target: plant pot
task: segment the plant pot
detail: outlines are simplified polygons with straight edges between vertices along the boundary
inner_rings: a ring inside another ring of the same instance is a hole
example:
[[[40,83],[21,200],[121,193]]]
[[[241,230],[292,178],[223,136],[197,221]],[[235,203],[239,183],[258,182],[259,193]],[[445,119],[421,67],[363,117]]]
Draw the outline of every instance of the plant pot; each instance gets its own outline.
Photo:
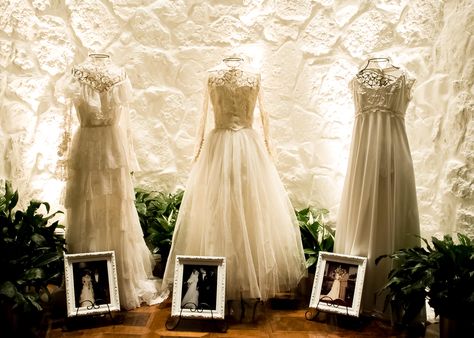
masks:
[[[308,275],[300,280],[297,291],[300,296],[308,300],[308,304],[312,293],[313,286],[315,274],[313,273],[308,273]]]
[[[155,265],[153,269],[153,275],[154,277],[163,278],[164,273],[166,265],[167,260],[166,257],[162,257],[161,254],[153,254],[154,262],[155,260]]]
[[[468,319],[469,318],[463,318],[459,319],[459,318],[454,319],[446,317],[447,316],[440,315],[439,326],[440,335],[438,336],[441,338],[455,338],[462,337],[466,336],[466,333],[471,332],[474,328],[474,326],[472,318]]]
[[[45,328],[42,321],[44,313],[39,311],[23,312],[12,303],[2,303],[0,306],[0,338],[20,337],[25,338],[36,338],[43,335],[45,332]]]

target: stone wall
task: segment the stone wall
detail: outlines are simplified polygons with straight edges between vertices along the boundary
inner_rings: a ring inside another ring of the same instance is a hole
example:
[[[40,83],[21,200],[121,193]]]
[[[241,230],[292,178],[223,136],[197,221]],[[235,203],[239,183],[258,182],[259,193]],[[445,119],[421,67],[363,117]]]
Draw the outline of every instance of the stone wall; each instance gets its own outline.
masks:
[[[11,179],[20,191],[23,203],[32,198],[44,199],[61,209],[60,194],[65,182],[57,178],[58,147],[64,127],[65,105],[59,94],[62,80],[72,65],[84,60],[90,51],[107,51],[115,63],[125,67],[134,87],[134,97],[131,103],[135,145],[142,171],[136,174],[136,184],[158,190],[172,191],[184,187],[190,168],[207,69],[220,62],[222,57],[232,54],[245,55],[253,65],[261,69],[265,104],[271,116],[271,135],[275,150],[275,162],[295,207],[311,206],[329,208],[332,221],[336,216],[346,169],[354,114],[348,83],[364,60],[370,56],[391,56],[394,63],[405,68],[415,78],[414,97],[407,112],[406,124],[414,162],[423,235],[460,230],[474,234],[474,145],[473,98],[474,42],[472,38],[474,21],[474,2],[467,0],[228,0],[224,1],[178,0],[1,0],[0,8],[0,177]]]

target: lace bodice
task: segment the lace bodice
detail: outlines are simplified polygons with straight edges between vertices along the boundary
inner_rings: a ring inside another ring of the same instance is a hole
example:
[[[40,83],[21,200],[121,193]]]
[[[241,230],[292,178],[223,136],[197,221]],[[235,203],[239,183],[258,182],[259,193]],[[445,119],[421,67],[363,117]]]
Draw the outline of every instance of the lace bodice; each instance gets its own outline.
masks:
[[[66,77],[61,95],[63,96],[68,107],[64,123],[65,127],[61,144],[59,145],[58,154],[60,158],[58,162],[58,173],[59,177],[65,177],[67,162],[66,162],[72,143],[73,125],[77,125],[76,119],[79,123],[79,129],[76,134],[83,140],[90,138],[92,134],[100,134],[100,144],[91,145],[95,150],[91,149],[87,150],[91,155],[95,153],[97,157],[99,152],[97,149],[111,146],[109,141],[114,139],[117,146],[107,150],[110,154],[103,157],[119,159],[127,164],[131,171],[138,171],[138,165],[133,148],[129,117],[129,102],[132,90],[130,82],[124,70],[112,64],[107,59],[100,63],[88,60],[82,64],[74,66],[70,73]],[[85,154],[84,144],[82,144],[80,152]]]
[[[373,112],[377,112],[384,111],[392,117],[404,118],[405,112],[411,97],[411,90],[414,80],[408,79],[406,74],[402,73],[397,79],[392,82],[377,88],[372,88],[367,86],[356,77],[352,81],[352,87],[353,91],[355,108],[357,117],[362,117]]]
[[[198,142],[195,153],[195,160],[199,156],[204,140],[205,128],[207,117],[209,98],[214,112],[215,129],[226,129],[234,131],[238,131],[245,128],[252,128],[255,107],[258,102],[264,137],[264,141],[268,151],[271,155],[271,148],[269,140],[268,116],[263,107],[262,96],[260,88],[261,76],[255,72],[238,68],[224,67],[211,70],[208,77],[202,116],[198,134]]]
[[[238,130],[244,128],[251,128],[253,121],[253,115],[260,87],[260,75],[247,72],[238,69],[229,69],[225,70],[215,71],[211,72],[208,81],[209,93],[214,112],[215,122],[215,127],[219,129],[225,129]]]
[[[93,127],[103,127],[117,125],[120,121],[125,108],[127,108],[131,89],[130,83],[124,72],[119,81],[110,86],[110,80],[99,85],[97,83],[93,84],[91,79],[107,78],[103,73],[91,73],[86,77],[77,77],[73,69],[73,76],[67,90],[70,94],[79,122],[82,128]],[[106,84],[108,88],[105,90]]]

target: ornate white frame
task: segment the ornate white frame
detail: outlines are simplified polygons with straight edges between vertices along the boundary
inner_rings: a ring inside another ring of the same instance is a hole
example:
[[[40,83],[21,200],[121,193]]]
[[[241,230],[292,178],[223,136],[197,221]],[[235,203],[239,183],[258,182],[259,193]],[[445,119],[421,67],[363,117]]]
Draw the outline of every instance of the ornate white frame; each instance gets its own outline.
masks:
[[[358,317],[360,313],[360,309],[363,286],[367,262],[367,258],[358,256],[339,254],[327,252],[319,252],[318,260],[316,270],[309,307],[326,312],[330,312]],[[334,264],[340,263],[352,266],[357,268],[357,273],[355,279],[355,287],[351,306],[344,306],[344,301],[331,303],[325,301],[321,301],[321,291],[323,282],[327,271],[326,267],[329,263]]]
[[[194,318],[205,319],[224,319],[225,315],[225,292],[226,270],[226,261],[225,257],[207,256],[191,256],[177,255],[176,257],[174,278],[171,313],[172,317]],[[184,265],[192,265],[217,266],[216,310],[202,309],[190,309],[182,308],[181,304],[183,279]]]
[[[104,313],[115,311],[120,311],[119,292],[118,288],[116,264],[114,251],[104,251],[102,252],[95,252],[75,254],[64,254],[65,276],[66,295],[67,305],[67,313],[68,317],[80,316]],[[109,286],[110,303],[106,304],[94,305],[90,304],[78,307],[76,306],[74,278],[74,271],[73,264],[85,262],[102,261],[105,260],[107,264],[107,270]]]

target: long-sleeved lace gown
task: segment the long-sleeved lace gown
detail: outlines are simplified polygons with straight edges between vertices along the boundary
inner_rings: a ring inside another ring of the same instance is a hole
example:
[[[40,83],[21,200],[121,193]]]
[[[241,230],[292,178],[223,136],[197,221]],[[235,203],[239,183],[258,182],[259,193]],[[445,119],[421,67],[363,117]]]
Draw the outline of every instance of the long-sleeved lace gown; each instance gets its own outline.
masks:
[[[362,311],[367,314],[383,317],[388,317],[384,312],[385,294],[379,292],[387,281],[388,274],[391,269],[391,260],[385,259],[375,266],[375,259],[380,255],[389,254],[398,249],[419,244],[419,222],[413,165],[406,133],[404,117],[410,98],[411,88],[414,81],[407,78],[406,72],[399,72],[397,79],[380,86],[370,87],[356,77],[351,81],[356,112],[348,166],[337,222],[335,241],[335,252],[368,257],[366,274],[363,288]]]
[[[67,178],[65,202],[67,218],[66,237],[69,253],[77,253],[114,250],[116,255],[120,302],[123,309],[130,309],[140,306],[142,302],[151,303],[157,292],[155,283],[151,280],[153,259],[145,243],[134,203],[134,189],[130,172],[138,169],[128,128],[128,104],[131,88],[128,78],[121,68],[113,66],[108,58],[92,58],[84,63],[73,67],[71,81],[67,85],[66,93],[70,99],[71,106],[76,112],[80,125],[75,133],[70,147],[67,166]]]
[[[244,298],[249,299],[257,298],[264,300],[273,296],[278,292],[293,289],[306,272],[304,255],[298,226],[292,206],[272,160],[260,135],[253,129],[254,111],[260,91],[260,75],[246,70],[224,66],[209,72],[205,105],[199,135],[200,145],[197,158],[190,173],[178,218],[163,281],[165,287],[172,285],[176,255],[224,256],[226,260],[226,296],[227,300]],[[209,97],[213,108],[215,125],[204,140],[204,129],[208,107]],[[267,119],[261,106],[260,111],[265,132],[265,142],[268,142]]]

